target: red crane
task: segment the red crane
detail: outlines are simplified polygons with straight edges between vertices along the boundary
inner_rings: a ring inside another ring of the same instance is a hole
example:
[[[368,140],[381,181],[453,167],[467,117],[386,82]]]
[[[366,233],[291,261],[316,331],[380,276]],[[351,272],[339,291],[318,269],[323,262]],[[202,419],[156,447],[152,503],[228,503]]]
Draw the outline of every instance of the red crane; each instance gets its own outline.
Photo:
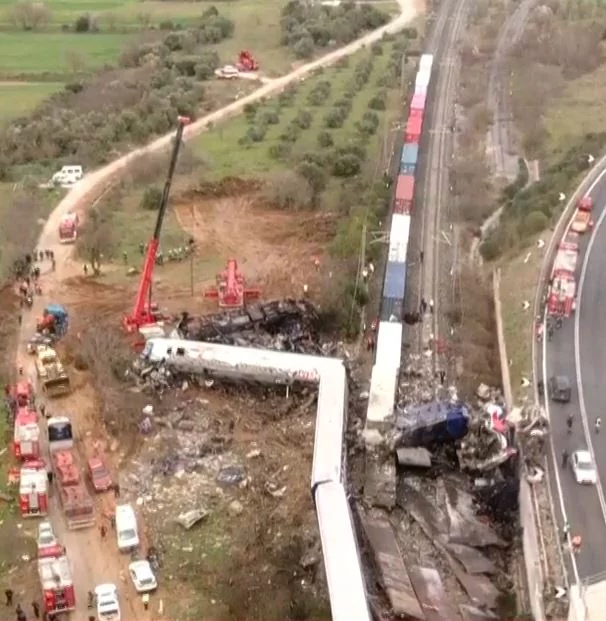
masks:
[[[228,260],[225,271],[217,274],[216,279],[216,285],[206,290],[204,293],[205,298],[217,299],[219,307],[224,308],[240,308],[244,306],[247,301],[259,298],[261,293],[259,289],[255,288],[247,288],[244,276],[238,269],[237,260],[232,258]]]
[[[149,241],[138,291],[133,310],[131,314],[123,318],[123,326],[129,332],[135,331],[142,326],[156,323],[164,318],[155,305],[151,302],[152,282],[153,271],[159,246],[159,239],[164,217],[166,212],[173,177],[185,127],[190,123],[190,119],[186,117],[178,117],[178,125],[167,177],[159,209],[153,236]]]

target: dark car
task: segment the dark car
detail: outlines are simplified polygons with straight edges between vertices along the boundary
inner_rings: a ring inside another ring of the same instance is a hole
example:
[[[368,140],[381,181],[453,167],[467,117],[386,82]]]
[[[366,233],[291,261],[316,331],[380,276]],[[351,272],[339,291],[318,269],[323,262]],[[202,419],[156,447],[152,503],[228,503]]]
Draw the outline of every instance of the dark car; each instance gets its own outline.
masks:
[[[567,376],[552,376],[548,382],[548,394],[550,399],[555,402],[564,403],[569,403],[571,400],[571,394],[572,390],[570,381]]]

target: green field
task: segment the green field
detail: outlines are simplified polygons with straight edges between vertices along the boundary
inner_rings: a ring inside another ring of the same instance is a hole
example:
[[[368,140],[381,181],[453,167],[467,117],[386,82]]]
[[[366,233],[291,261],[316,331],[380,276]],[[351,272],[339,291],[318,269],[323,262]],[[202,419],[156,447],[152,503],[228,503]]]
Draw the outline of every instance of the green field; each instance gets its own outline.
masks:
[[[0,123],[4,122],[29,113],[47,97],[63,88],[63,83],[44,82],[0,83]]]
[[[384,74],[389,60],[389,46],[385,44],[385,53],[374,58],[374,66],[367,84],[353,99],[351,111],[341,128],[327,129],[323,120],[336,101],[343,99],[343,91],[354,74],[356,63],[371,52],[365,51],[352,56],[346,67],[332,67],[298,84],[295,100],[287,107],[281,106],[276,98],[268,101],[258,109],[257,119],[267,112],[276,112],[279,116],[279,124],[269,126],[265,138],[260,142],[245,146],[240,145],[239,141],[255,123],[242,116],[201,135],[191,142],[194,152],[209,162],[209,173],[214,179],[230,175],[241,176],[253,176],[289,166],[288,162],[278,163],[269,156],[269,148],[280,143],[280,136],[290,121],[302,110],[308,111],[313,117],[311,126],[302,132],[293,147],[293,156],[318,149],[318,133],[328,131],[333,138],[335,146],[346,146],[357,134],[355,126],[368,109],[368,103],[381,89],[376,86],[377,78]],[[330,96],[321,106],[313,106],[308,103],[308,96],[317,84],[328,80],[331,85]],[[380,145],[373,136],[368,143],[368,159],[372,161]],[[380,128],[384,122],[385,112],[376,111],[381,120]]]
[[[101,68],[104,64],[114,62],[120,53],[134,37],[123,34],[101,33],[91,34],[31,32],[14,32],[3,32],[0,36],[0,56],[2,60],[0,71],[5,75],[17,75],[38,74],[46,72],[53,73],[73,73],[76,63],[82,63],[85,69]]]
[[[544,124],[549,134],[547,151],[549,155],[555,157],[565,152],[569,147],[571,140],[589,133],[598,133],[606,131],[606,117],[603,103],[606,97],[606,67],[602,67],[595,71],[569,83],[566,88],[561,91],[560,96],[553,99],[547,108],[544,117]]]

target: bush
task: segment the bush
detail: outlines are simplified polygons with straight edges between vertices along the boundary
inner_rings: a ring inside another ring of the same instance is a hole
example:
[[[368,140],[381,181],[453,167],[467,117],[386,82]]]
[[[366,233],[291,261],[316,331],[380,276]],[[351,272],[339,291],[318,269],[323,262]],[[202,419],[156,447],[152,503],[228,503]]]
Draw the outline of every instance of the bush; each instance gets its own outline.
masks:
[[[347,153],[341,155],[335,159],[333,166],[333,174],[338,177],[352,177],[356,175],[361,171],[362,162],[354,153]]]
[[[368,111],[364,113],[361,122],[356,123],[356,127],[360,133],[370,136],[376,133],[379,123],[379,118],[376,112]]]
[[[331,83],[327,81],[321,81],[311,90],[308,96],[308,103],[313,106],[321,106],[327,101],[330,96],[331,92]]]
[[[280,142],[269,146],[268,153],[271,159],[278,161],[286,161],[289,157],[292,151],[292,147],[291,143],[287,142]]]
[[[335,107],[328,112],[324,118],[324,123],[327,128],[334,129],[342,127],[345,120],[346,116],[342,108]]]
[[[261,116],[261,123],[268,125],[276,125],[280,123],[280,118],[277,112],[273,111],[265,111]]]
[[[84,14],[77,18],[74,24],[74,28],[75,32],[79,33],[83,33],[91,31],[91,25],[92,23],[90,15]]]
[[[295,118],[293,119],[293,123],[298,127],[303,130],[309,129],[313,121],[313,117],[309,111],[305,110],[300,110],[297,114]]]
[[[296,58],[303,59],[308,59],[313,56],[314,48],[314,44],[313,40],[309,37],[305,37],[296,42],[293,47],[293,51]]]
[[[549,219],[542,211],[533,211],[526,216],[522,221],[520,228],[525,236],[531,236],[545,230],[549,225]]]
[[[290,123],[284,130],[279,137],[282,142],[291,143],[295,143],[298,139],[300,135],[301,131],[299,127],[292,123]]]
[[[376,56],[380,56],[383,55],[383,47],[380,42],[376,42],[372,44],[371,49],[371,53]]]
[[[326,187],[327,183],[327,177],[323,168],[315,163],[307,161],[302,161],[297,168],[297,173],[306,180],[312,190],[314,198],[314,202],[320,194]]]
[[[266,135],[267,131],[267,127],[264,125],[258,125],[249,128],[245,136],[252,142],[258,143],[263,141]]]
[[[311,206],[313,199],[313,194],[312,189],[306,179],[299,174],[293,171],[287,171],[285,172],[277,173],[271,177],[265,191],[267,200],[278,207],[285,209],[305,208]]]
[[[143,209],[151,211],[155,211],[159,209],[161,204],[163,193],[159,188],[151,186],[145,189],[140,204]]]
[[[278,102],[279,106],[284,107],[290,107],[293,103],[296,96],[297,90],[295,85],[291,85],[279,94],[278,98]]]
[[[386,94],[383,90],[382,92],[376,95],[369,101],[368,108],[371,110],[377,110],[381,111],[386,109]]]
[[[332,135],[328,131],[323,131],[318,134],[318,145],[322,148],[327,148],[333,146],[334,142]]]

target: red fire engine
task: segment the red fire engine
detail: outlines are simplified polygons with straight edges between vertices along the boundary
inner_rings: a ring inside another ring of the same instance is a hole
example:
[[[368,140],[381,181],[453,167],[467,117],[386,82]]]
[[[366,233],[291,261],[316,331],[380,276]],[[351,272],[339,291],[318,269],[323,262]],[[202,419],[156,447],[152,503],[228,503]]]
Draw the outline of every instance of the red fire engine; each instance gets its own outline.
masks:
[[[78,214],[71,212],[69,212],[62,217],[59,226],[59,239],[60,243],[71,243],[76,241],[78,233],[79,219]]]
[[[5,392],[13,412],[22,407],[27,407],[31,404],[33,404],[34,396],[34,391],[33,384],[28,379],[22,379],[15,384],[5,387]]]
[[[19,505],[22,518],[33,517],[37,517],[46,515],[48,510],[48,477],[45,464],[41,459],[27,462],[21,466],[19,484]]]
[[[75,610],[75,592],[70,565],[66,554],[58,557],[46,557],[38,559],[38,570],[43,596],[43,602],[44,610],[48,615],[52,614],[71,611]]]
[[[576,285],[575,274],[578,259],[579,249],[576,234],[570,234],[559,246],[554,260],[550,284],[547,306],[548,314],[569,317],[575,308]]]
[[[38,413],[34,410],[27,407],[18,408],[15,418],[13,449],[15,457],[26,461],[38,459],[40,455],[40,430],[38,424]]]

